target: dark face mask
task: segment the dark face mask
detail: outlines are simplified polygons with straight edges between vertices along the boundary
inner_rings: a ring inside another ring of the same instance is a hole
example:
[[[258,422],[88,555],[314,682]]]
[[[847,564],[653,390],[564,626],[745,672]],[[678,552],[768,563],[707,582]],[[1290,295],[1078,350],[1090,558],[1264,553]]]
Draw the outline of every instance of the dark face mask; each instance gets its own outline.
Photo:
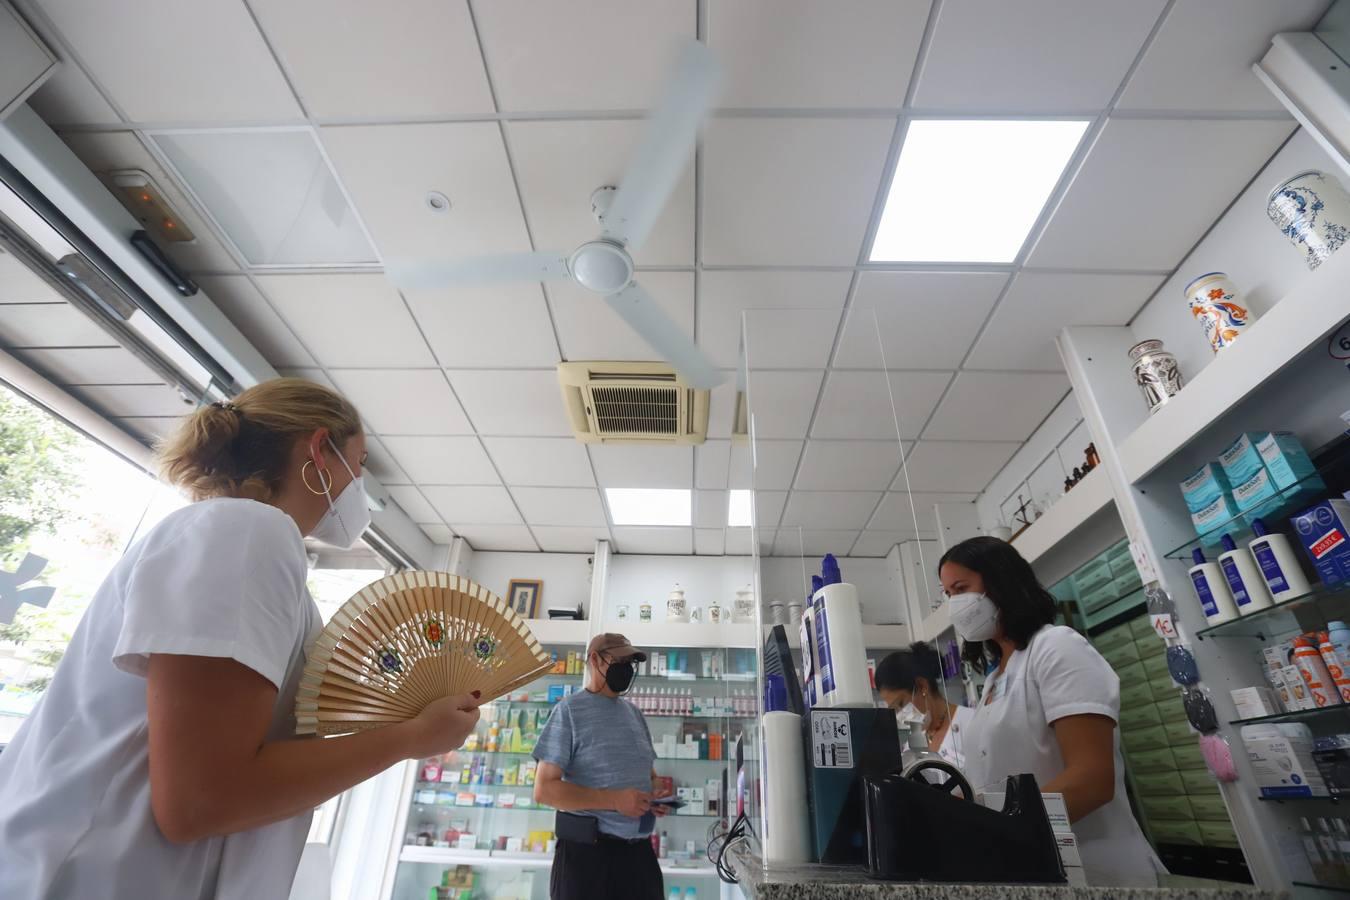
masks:
[[[623,694],[630,688],[635,676],[634,664],[630,661],[623,661],[619,662],[613,662],[609,665],[605,675],[605,681],[608,688],[618,694]]]

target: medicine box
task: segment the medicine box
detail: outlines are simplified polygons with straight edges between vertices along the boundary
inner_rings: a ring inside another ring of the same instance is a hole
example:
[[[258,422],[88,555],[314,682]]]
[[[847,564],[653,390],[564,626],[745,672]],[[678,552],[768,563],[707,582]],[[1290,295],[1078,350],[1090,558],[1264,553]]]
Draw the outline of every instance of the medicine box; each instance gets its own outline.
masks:
[[[1271,432],[1258,443],[1258,451],[1266,468],[1277,486],[1282,489],[1290,486],[1303,479],[1309,479],[1305,485],[1311,489],[1323,488],[1324,484],[1316,474],[1316,468],[1296,436],[1289,432]]]
[[[1268,499],[1278,496],[1280,492],[1268,470],[1263,468],[1256,471],[1254,475],[1242,483],[1233,487],[1233,496],[1240,511],[1246,511],[1258,506]]]
[[[1230,493],[1224,492],[1208,506],[1191,514],[1192,521],[1198,534],[1205,534],[1216,529],[1240,515],[1241,511],[1233,497]]]
[[[1258,471],[1265,467],[1257,445],[1266,434],[1257,432],[1248,432],[1242,434],[1226,449],[1220,454],[1218,459],[1231,485],[1238,485],[1248,480]]]
[[[1329,792],[1315,764],[1311,731],[1306,726],[1297,724],[1243,726],[1240,732],[1261,796],[1274,798],[1328,796]]]
[[[1217,462],[1209,462],[1181,482],[1180,486],[1189,511],[1193,513],[1202,510],[1230,490],[1230,485],[1222,467]]]
[[[1323,582],[1328,585],[1334,585],[1350,579],[1350,541],[1346,538],[1350,529],[1350,502],[1338,499],[1330,499],[1315,505],[1291,519],[1291,523]]]
[[[1042,793],[1042,798],[1052,829],[1056,834],[1057,839],[1064,835],[1072,836],[1068,814],[1062,793]],[[1005,792],[980,792],[977,796],[977,802],[987,808],[1001,812],[1005,803]],[[1080,861],[1071,865],[1082,865]],[[1065,865],[1071,864],[1066,860]]]
[[[1269,687],[1247,687],[1239,689],[1235,689],[1230,692],[1239,718],[1248,719],[1277,714],[1282,711],[1276,700],[1274,693]]]

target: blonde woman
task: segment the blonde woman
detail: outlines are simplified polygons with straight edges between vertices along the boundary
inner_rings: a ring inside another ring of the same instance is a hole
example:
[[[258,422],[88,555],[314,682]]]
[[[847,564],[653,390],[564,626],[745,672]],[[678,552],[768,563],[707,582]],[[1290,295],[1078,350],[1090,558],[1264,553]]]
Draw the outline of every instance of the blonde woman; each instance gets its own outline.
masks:
[[[12,900],[79,897],[120,898],[285,898],[290,888],[314,807],[401,760],[435,755],[458,747],[479,719],[475,697],[435,701],[413,720],[372,732],[324,740],[294,740],[293,703],[308,644],[321,630],[318,612],[307,591],[303,535],[341,546],[353,545],[370,522],[360,478],[367,454],[358,412],[348,401],[328,389],[299,379],[277,379],[250,388],[231,401],[196,410],[161,450],[162,472],[196,501],[167,517],[124,555],[99,587],[45,695],[0,758],[0,896]]]

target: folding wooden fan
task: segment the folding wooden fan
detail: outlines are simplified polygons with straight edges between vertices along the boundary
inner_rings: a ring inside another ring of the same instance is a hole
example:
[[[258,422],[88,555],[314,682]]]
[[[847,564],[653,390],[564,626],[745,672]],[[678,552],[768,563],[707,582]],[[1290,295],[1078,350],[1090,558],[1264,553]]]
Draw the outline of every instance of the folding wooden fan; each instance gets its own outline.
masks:
[[[335,735],[376,728],[414,718],[431,700],[479,690],[484,703],[539,677],[552,662],[522,619],[500,598],[472,581],[442,572],[411,571],[388,576],[362,589],[339,609],[311,648],[296,700],[297,734]]]

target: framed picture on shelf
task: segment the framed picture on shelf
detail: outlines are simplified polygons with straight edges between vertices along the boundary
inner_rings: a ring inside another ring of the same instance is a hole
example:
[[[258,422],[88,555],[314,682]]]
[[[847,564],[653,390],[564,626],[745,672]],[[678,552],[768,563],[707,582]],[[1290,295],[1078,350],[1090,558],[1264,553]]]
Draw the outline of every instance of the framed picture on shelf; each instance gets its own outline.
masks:
[[[531,619],[537,616],[543,585],[542,580],[534,580],[512,579],[509,584],[507,600],[511,608],[515,613],[523,618]]]

